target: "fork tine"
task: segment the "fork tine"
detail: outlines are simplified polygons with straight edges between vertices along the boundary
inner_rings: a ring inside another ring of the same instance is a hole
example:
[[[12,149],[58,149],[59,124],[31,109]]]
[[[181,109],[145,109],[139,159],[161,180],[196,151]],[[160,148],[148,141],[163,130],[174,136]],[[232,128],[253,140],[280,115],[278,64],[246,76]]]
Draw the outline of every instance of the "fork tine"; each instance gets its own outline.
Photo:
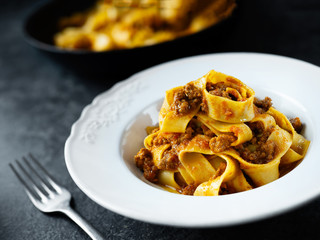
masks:
[[[61,187],[54,181],[52,177],[47,171],[38,161],[30,152],[29,155],[29,156],[32,161],[41,169],[44,174],[45,179],[47,180],[50,185],[51,183],[51,185],[56,192],[61,193],[62,191]]]
[[[35,194],[34,192],[26,182],[24,179],[15,168],[13,165],[14,164],[9,163],[9,165],[11,169],[24,188],[26,192],[30,198],[32,201],[32,199],[36,199],[41,200],[39,196],[40,195]]]
[[[36,175],[40,180],[40,182],[39,182],[43,189],[48,193],[50,197],[53,197],[54,193],[52,192],[56,190],[53,189],[53,190],[50,189],[48,184],[35,169],[30,163],[26,157],[22,157],[22,158],[26,165],[27,165],[34,175]]]
[[[20,169],[31,182],[32,183],[32,187],[39,196],[41,200],[45,200],[47,198],[38,186],[37,184],[31,176],[22,165],[17,159],[16,162],[18,166]]]

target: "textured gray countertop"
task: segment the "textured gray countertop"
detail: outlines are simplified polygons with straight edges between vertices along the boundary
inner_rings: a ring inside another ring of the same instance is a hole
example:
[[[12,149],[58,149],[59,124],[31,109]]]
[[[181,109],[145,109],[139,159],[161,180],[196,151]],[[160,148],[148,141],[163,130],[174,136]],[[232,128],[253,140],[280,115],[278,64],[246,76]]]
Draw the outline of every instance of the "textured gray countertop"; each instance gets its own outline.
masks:
[[[2,0],[0,10],[0,156],[0,239],[89,239],[87,235],[70,220],[62,215],[58,214],[49,215],[39,212],[31,203],[9,168],[9,163],[31,152],[55,175],[57,179],[72,192],[74,208],[90,222],[108,239],[231,239],[239,237],[247,239],[320,239],[320,198],[316,199],[297,209],[266,220],[231,227],[199,229],[175,228],[144,223],[121,216],[103,208],[88,198],[73,182],[66,168],[64,157],[64,144],[69,134],[72,123],[77,120],[82,110],[98,94],[106,90],[121,79],[104,77],[96,79],[75,74],[70,70],[63,67],[26,44],[21,29],[22,21],[34,3],[40,1],[30,0]],[[246,51],[272,53],[297,58],[320,66],[320,2],[315,0],[297,1],[256,0],[258,1],[243,1],[235,23],[228,31],[227,37],[215,49],[220,52],[233,51]],[[213,52],[211,48],[200,48],[199,53]]]

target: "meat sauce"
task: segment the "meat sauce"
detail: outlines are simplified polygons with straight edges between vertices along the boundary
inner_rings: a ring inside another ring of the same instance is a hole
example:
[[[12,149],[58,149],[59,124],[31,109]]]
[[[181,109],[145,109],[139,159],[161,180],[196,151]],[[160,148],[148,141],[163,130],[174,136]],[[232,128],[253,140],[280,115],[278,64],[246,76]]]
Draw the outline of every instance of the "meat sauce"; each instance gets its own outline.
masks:
[[[211,94],[217,96],[223,97],[234,101],[239,101],[243,99],[240,99],[237,93],[241,92],[240,91],[234,84],[224,82],[220,82],[216,83],[208,82],[206,85],[206,90]],[[233,91],[227,91],[227,88],[233,89]]]
[[[301,122],[299,118],[297,117],[295,118],[293,118],[289,119],[290,122],[297,133],[301,133],[302,129],[302,127],[303,127]]]
[[[159,133],[153,140],[153,146],[158,147],[165,144],[169,144],[171,146],[165,150],[161,160],[161,165],[160,163],[159,169],[164,170],[177,170],[180,165],[180,162],[178,158],[178,155],[181,150],[183,150],[194,137],[199,134],[207,136],[214,136],[213,132],[203,125],[198,125],[197,120],[191,120],[186,129],[185,133]]]
[[[174,101],[172,107],[176,114],[179,115],[184,115],[196,109],[202,102],[202,94],[201,90],[196,87],[192,84],[188,83],[181,89],[177,91],[174,95]]]
[[[149,181],[155,183],[159,182],[158,181],[158,178],[157,178],[159,170],[154,164],[151,153],[148,149],[144,148],[141,148],[140,150],[134,158],[135,160],[136,166],[144,173],[144,177]]]
[[[262,114],[268,111],[269,109],[272,105],[272,99],[268,97],[266,97],[262,100],[259,99],[255,97],[254,100],[254,104],[256,108],[256,111],[261,114]]]
[[[274,157],[277,151],[277,147],[274,141],[268,139],[274,128],[264,129],[262,122],[250,122],[244,123],[249,126],[252,132],[253,136],[251,140],[236,146],[231,146],[237,139],[233,134],[229,133],[223,134],[216,136],[209,128],[202,124],[194,117],[189,123],[186,129],[185,133],[173,133],[159,132],[152,142],[152,147],[156,148],[165,144],[171,145],[164,151],[158,167],[154,164],[151,151],[145,148],[141,149],[134,158],[137,166],[144,173],[144,177],[151,182],[158,183],[158,174],[160,170],[164,170],[177,171],[181,163],[178,158],[179,152],[185,148],[193,138],[199,134],[207,137],[205,148],[209,148],[214,152],[220,153],[231,148],[235,149],[244,160],[254,164],[265,164],[271,161]],[[205,113],[207,112],[207,105],[202,95],[202,91],[191,83],[187,83],[184,87],[175,92],[173,103],[170,108],[179,116],[185,115],[198,108]],[[207,83],[206,89],[210,94],[236,101],[241,101],[233,91],[227,90],[230,84],[226,83]],[[272,105],[272,100],[268,96],[263,99],[254,98],[254,102],[255,114],[261,114],[266,113]],[[192,196],[198,185],[193,184],[187,185],[182,179],[179,183],[182,189],[177,189],[180,193]],[[292,118],[290,121],[295,130],[300,134],[302,127],[301,122],[299,118]],[[229,193],[230,189],[221,185],[221,194]],[[221,174],[224,170],[225,166],[216,171]],[[156,133],[160,129],[156,128],[151,132]]]
[[[276,152],[276,145],[274,141],[268,139],[273,130],[273,128],[268,129],[264,129],[263,123],[259,122],[247,123],[251,130],[252,130],[253,136],[251,140],[244,143],[238,145],[234,147],[239,153],[242,158],[249,162],[256,164],[264,164],[269,162],[273,159]]]
[[[237,138],[235,136],[227,134],[223,134],[216,137],[213,137],[210,141],[210,149],[214,152],[218,152],[216,153],[222,152],[228,149],[235,140],[236,142]]]

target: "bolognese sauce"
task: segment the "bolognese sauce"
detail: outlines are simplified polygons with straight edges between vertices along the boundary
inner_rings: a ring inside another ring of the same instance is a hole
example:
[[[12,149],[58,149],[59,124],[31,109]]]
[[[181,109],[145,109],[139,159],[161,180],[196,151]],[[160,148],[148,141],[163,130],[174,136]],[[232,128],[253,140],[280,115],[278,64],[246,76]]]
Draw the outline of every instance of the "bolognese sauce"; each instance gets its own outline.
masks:
[[[255,122],[251,123],[248,123],[248,125],[252,131],[253,135],[251,140],[234,147],[239,153],[242,158],[249,162],[256,164],[263,164],[267,163],[273,159],[276,151],[276,144],[272,140],[268,140],[268,138],[272,132],[274,128],[264,129],[262,122]]]
[[[195,109],[201,104],[202,100],[202,93],[200,89],[199,89],[191,83],[188,83],[181,89],[177,91],[174,95],[174,101],[172,107],[175,111],[177,115],[184,115],[190,112]]]

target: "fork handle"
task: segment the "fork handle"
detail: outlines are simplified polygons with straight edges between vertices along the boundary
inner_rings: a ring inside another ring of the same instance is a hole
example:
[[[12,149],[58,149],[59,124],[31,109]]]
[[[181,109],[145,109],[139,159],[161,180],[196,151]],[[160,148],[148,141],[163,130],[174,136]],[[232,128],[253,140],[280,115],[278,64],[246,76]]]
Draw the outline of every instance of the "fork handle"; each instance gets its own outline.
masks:
[[[65,206],[61,211],[62,212],[68,216],[71,219],[79,226],[94,240],[104,240],[104,239],[100,233],[95,229],[94,229],[90,223],[89,223],[81,216],[69,206]]]

